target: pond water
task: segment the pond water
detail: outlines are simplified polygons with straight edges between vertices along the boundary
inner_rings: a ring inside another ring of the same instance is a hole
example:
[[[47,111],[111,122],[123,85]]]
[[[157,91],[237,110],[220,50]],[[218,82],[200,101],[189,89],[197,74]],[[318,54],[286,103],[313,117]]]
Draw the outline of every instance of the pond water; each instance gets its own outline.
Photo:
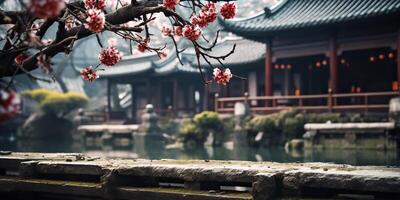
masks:
[[[29,140],[18,140],[12,138],[0,138],[0,150],[5,151],[36,152],[75,152],[84,153],[93,156],[103,156],[111,158],[126,158],[130,159],[134,158],[155,159],[182,159],[186,160],[191,159],[229,160],[264,161],[287,162],[329,162],[342,164],[361,165],[399,166],[400,166],[400,156],[398,151],[368,150],[316,150],[288,151],[283,148],[278,147],[264,148],[250,147],[227,145],[220,147],[205,147],[201,148],[187,149],[177,146],[166,146],[154,141],[150,141],[145,144],[133,144],[127,142],[117,145],[113,144],[109,145],[87,144],[83,144],[83,142],[65,142],[61,140],[49,140],[45,141]]]

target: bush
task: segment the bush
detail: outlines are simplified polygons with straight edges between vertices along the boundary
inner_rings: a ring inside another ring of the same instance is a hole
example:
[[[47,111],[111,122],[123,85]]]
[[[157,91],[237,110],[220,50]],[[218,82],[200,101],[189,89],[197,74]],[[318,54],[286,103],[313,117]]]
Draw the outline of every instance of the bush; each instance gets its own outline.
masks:
[[[22,92],[22,96],[23,95],[32,99],[38,102],[39,103],[41,102],[47,97],[54,94],[56,95],[60,93],[59,92],[42,88],[38,89],[29,90]]]
[[[205,131],[209,131],[212,130],[216,131],[221,129],[223,126],[222,122],[218,116],[217,112],[205,111],[195,115],[193,121]]]
[[[53,114],[62,117],[66,115],[72,111],[76,110],[76,109],[84,107],[88,101],[88,98],[84,94],[73,92],[64,93],[43,89],[36,89],[34,90],[26,91],[22,94],[38,102],[40,107],[45,113],[49,114]]]
[[[251,121],[250,119],[246,125],[246,129],[247,129],[253,132],[259,132],[272,133],[277,131],[278,127],[277,127],[275,119],[274,120],[275,115],[259,115],[261,116],[256,116],[251,119]]]
[[[341,118],[341,114],[339,113],[324,113],[320,114],[307,114],[306,116],[305,123],[325,123],[329,121],[335,123],[337,122],[348,121]]]
[[[180,128],[179,132],[184,142],[188,141],[188,140],[192,139],[198,142],[204,142],[206,138],[204,134],[203,135],[201,131],[198,127],[197,124],[192,121],[194,120],[188,119],[184,119]]]

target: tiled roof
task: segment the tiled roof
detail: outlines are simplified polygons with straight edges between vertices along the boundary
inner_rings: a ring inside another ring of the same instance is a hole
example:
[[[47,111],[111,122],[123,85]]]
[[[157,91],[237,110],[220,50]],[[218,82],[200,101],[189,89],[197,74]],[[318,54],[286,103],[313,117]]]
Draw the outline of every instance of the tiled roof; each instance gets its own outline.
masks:
[[[258,42],[251,40],[244,39],[236,36],[234,37],[227,38],[217,44],[209,54],[213,56],[222,56],[228,54],[236,43],[236,47],[234,53],[229,56],[222,61],[224,65],[228,66],[237,65],[241,65],[255,62],[265,58],[265,52],[266,48],[264,43]],[[182,54],[182,58],[185,60],[189,60],[192,66],[197,66],[196,56],[193,48],[189,48],[184,52]],[[200,58],[200,63],[203,68],[210,68],[209,64],[202,58]],[[220,63],[217,60],[208,58],[211,64],[215,67],[219,67]]]
[[[266,12],[251,18],[236,20],[229,20],[225,21],[220,19],[220,23],[228,30],[239,35],[246,36],[254,36],[295,29],[348,22],[364,19],[368,19],[381,16],[390,16],[388,15],[400,16],[400,0],[287,0],[283,5],[278,8],[266,11]]]

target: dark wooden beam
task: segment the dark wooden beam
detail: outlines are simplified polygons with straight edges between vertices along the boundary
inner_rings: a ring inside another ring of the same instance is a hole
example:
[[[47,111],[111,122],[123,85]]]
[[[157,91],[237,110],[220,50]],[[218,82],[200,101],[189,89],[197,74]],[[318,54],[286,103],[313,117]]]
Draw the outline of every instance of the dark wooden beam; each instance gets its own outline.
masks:
[[[397,81],[399,85],[400,83],[400,29],[398,30],[397,45]]]
[[[272,62],[272,55],[273,57],[272,48],[272,43],[270,40],[266,45],[265,65],[265,96],[272,96],[273,92],[273,86],[272,88],[273,80],[273,76],[272,67],[273,69]]]
[[[330,75],[329,85],[331,93],[337,93],[338,78],[338,74],[337,55],[337,45],[336,36],[337,35],[333,34],[330,39],[329,56]]]

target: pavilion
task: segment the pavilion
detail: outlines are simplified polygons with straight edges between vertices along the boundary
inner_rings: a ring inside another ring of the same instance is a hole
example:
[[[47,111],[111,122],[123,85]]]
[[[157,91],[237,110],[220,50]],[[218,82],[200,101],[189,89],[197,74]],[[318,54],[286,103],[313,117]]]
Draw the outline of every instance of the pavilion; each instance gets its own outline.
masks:
[[[282,0],[280,4],[272,8],[265,8],[264,12],[254,17],[227,21],[219,20],[225,30],[248,39],[264,43],[264,59],[262,63],[254,63],[253,67],[243,63],[241,73],[249,74],[254,73],[258,74],[255,86],[257,94],[250,92],[250,98],[255,111],[274,111],[289,106],[293,106],[310,110],[333,110],[364,109],[369,110],[378,109],[387,109],[388,99],[397,95],[400,81],[400,17],[400,0],[305,0]],[[233,98],[220,98],[217,103],[216,109],[221,112],[232,112],[232,107],[228,108],[228,104],[242,99]],[[254,51],[251,47],[246,51]],[[248,84],[254,79],[248,79]]]

